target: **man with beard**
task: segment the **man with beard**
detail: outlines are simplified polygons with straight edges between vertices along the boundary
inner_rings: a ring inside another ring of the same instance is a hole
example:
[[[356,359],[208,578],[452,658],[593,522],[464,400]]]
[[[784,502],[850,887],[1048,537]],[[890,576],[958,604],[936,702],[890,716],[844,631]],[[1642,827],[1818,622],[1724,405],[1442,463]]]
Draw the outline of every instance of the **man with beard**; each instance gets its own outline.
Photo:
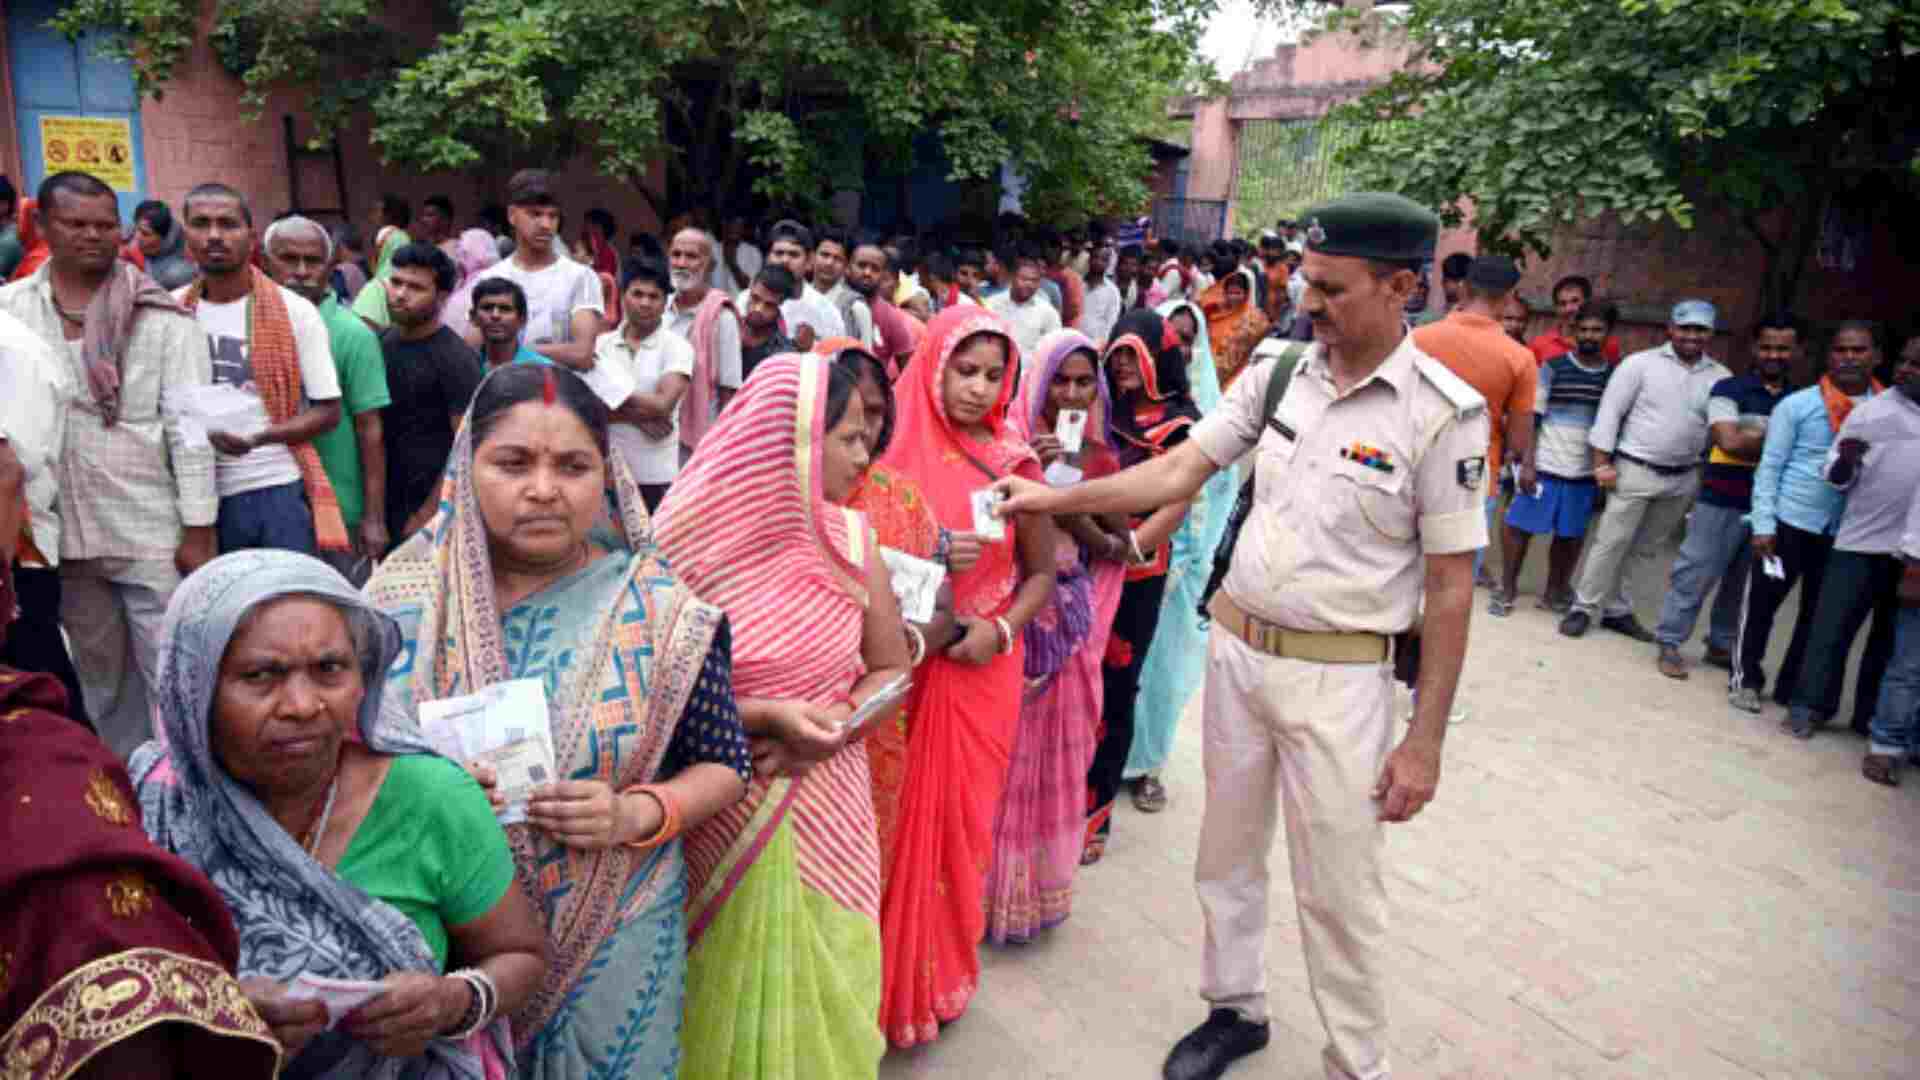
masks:
[[[1839,707],[1852,640],[1871,615],[1871,625],[1856,679],[1852,725],[1855,734],[1873,735],[1865,770],[1868,778],[1887,783],[1905,741],[1890,731],[1869,732],[1884,675],[1893,650],[1896,591],[1904,573],[1900,553],[1910,499],[1920,486],[1920,349],[1909,343],[1892,371],[1894,389],[1848,411],[1826,463],[1825,479],[1847,497],[1824,574],[1820,598],[1808,639],[1806,658],[1793,691],[1785,730],[1803,740],[1824,727]],[[1849,322],[1841,328],[1873,339],[1871,325]],[[1875,775],[1879,765],[1887,766],[1887,776]]]
[[[359,318],[343,307],[328,284],[335,256],[330,235],[314,221],[292,215],[270,224],[263,239],[269,271],[280,285],[313,303],[325,325],[343,408],[343,420],[311,440],[333,487],[347,531],[356,544],[356,553],[343,553],[329,561],[344,572],[351,572],[364,560],[376,558],[386,550],[389,540],[385,509],[386,463],[381,411],[390,404],[386,370],[378,339]]]
[[[1084,308],[1077,329],[1097,344],[1104,346],[1122,312],[1122,300],[1119,290],[1107,274],[1110,250],[1104,246],[1094,246],[1087,253]]]
[[[988,284],[987,269],[988,254],[977,248],[965,248],[958,253],[955,269],[955,283],[960,293],[977,305],[984,302],[983,287]]]
[[[1040,340],[1048,334],[1062,328],[1059,312],[1038,294],[1046,271],[1046,260],[1038,248],[1022,247],[1017,254],[1017,267],[1007,291],[989,298],[986,305],[989,310],[1007,321],[1024,358],[1035,359]]]
[[[217,454],[216,477],[220,500],[217,528],[222,553],[251,548],[281,548],[306,554],[351,552],[352,544],[336,494],[311,442],[341,424],[341,391],[325,323],[311,301],[276,283],[253,265],[255,237],[250,208],[237,190],[211,182],[190,190],[182,205],[189,252],[201,276],[174,295],[196,317],[206,334],[214,382],[235,388],[246,409],[209,418],[207,437]]]
[[[1718,314],[1707,301],[1691,299],[1673,305],[1666,344],[1637,353],[1623,361],[1609,382],[1588,438],[1598,485],[1609,492],[1576,592],[1575,603],[1558,628],[1564,636],[1582,637],[1597,614],[1603,627],[1644,642],[1653,642],[1654,634],[1637,621],[1631,601],[1631,586],[1649,570],[1663,543],[1679,527],[1698,490],[1700,463],[1708,441],[1707,405],[1712,387],[1732,373],[1706,353]]]
[[[742,319],[742,380],[749,378],[759,363],[771,356],[801,350],[781,329],[781,309],[798,289],[798,281],[783,266],[769,263],[755,276],[747,292]]]
[[[150,701],[165,610],[176,584],[215,555],[218,500],[212,450],[185,432],[178,412],[161,409],[162,398],[211,381],[206,343],[197,326],[151,278],[116,258],[120,225],[114,191],[90,175],[63,171],[50,176],[39,186],[36,223],[50,255],[31,275],[0,289],[0,308],[26,324],[71,370],[65,438],[48,452],[59,488],[57,534],[49,534],[36,519],[34,535],[41,559],[22,558],[24,566],[58,568],[58,588],[43,588],[40,601],[21,588],[35,625],[50,626],[49,606],[56,606],[71,646],[87,711],[99,735],[121,756],[151,736]],[[103,354],[89,364],[82,351],[87,337],[102,341]]]
[[[1689,519],[1685,539],[1670,573],[1669,586],[1655,633],[1659,648],[1657,667],[1668,678],[1683,679],[1689,675],[1680,648],[1690,637],[1708,592],[1718,586],[1707,636],[1706,663],[1730,670],[1734,640],[1750,567],[1750,530],[1745,518],[1750,511],[1754,471],[1765,443],[1769,416],[1790,391],[1787,379],[1798,353],[1798,327],[1792,317],[1781,315],[1764,320],[1754,330],[1753,358],[1748,374],[1723,380],[1713,387],[1708,405],[1711,443],[1698,497]]]
[[[488,271],[488,277],[503,277],[519,285],[527,299],[528,315],[524,343],[535,352],[581,373],[592,368],[594,342],[605,327],[605,300],[598,277],[592,267],[563,256],[554,244],[561,225],[561,209],[552,190],[550,174],[546,170],[528,169],[515,174],[508,185],[509,217],[516,243],[511,257]]]
[[[741,329],[737,310],[731,298],[711,286],[711,268],[719,247],[712,234],[697,228],[685,228],[675,234],[669,246],[670,279],[673,290],[664,319],[667,329],[692,345],[695,362],[691,385],[680,403],[679,432],[684,462],[742,383]]]
[[[824,295],[840,316],[847,334],[870,348],[875,344],[875,335],[870,302],[847,282],[846,277],[853,248],[851,239],[843,229],[831,227],[821,232],[813,252],[814,284]]]
[[[1490,615],[1508,616],[1517,593],[1517,582],[1531,539],[1538,534],[1551,537],[1547,583],[1538,606],[1562,614],[1572,606],[1571,581],[1598,494],[1587,439],[1612,371],[1600,352],[1618,317],[1611,304],[1589,303],[1575,321],[1576,349],[1541,366],[1531,418],[1536,427],[1530,454],[1522,460],[1523,471],[1535,475],[1534,485],[1516,490],[1505,519],[1501,589],[1490,605]]]
[[[387,521],[391,541],[397,545],[428,522],[438,507],[441,475],[450,456],[455,435],[482,375],[476,353],[441,321],[440,312],[448,294],[455,288],[457,274],[453,262],[435,246],[415,243],[396,251],[387,288],[393,325],[380,337],[391,397],[386,423]]]
[[[1875,356],[1871,326],[1843,323],[1828,342],[1826,370],[1816,384],[1788,394],[1771,414],[1751,491],[1750,559],[1762,572],[1750,571],[1729,684],[1729,702],[1737,709],[1756,714],[1761,711],[1760,693],[1767,683],[1763,666],[1775,614],[1797,583],[1801,585],[1797,619],[1775,682],[1774,701],[1784,706],[1798,681],[1823,588],[1824,577],[1846,496],[1829,483],[1824,473],[1830,450],[1847,415],[1877,391],[1871,374]],[[1763,571],[1769,558],[1777,559],[1778,576]]]
[[[520,342],[528,317],[526,295],[515,282],[502,277],[487,277],[473,288],[470,320],[481,337],[480,360],[483,374],[506,364],[552,364],[546,357],[527,348]]]
[[[793,220],[782,220],[774,225],[769,234],[767,264],[784,268],[796,283],[796,291],[780,305],[780,313],[788,333],[799,350],[808,351],[816,341],[845,334],[844,324],[837,310],[808,280],[809,252],[812,248],[812,234],[806,227]],[[744,308],[748,297],[743,293],[737,302]]]

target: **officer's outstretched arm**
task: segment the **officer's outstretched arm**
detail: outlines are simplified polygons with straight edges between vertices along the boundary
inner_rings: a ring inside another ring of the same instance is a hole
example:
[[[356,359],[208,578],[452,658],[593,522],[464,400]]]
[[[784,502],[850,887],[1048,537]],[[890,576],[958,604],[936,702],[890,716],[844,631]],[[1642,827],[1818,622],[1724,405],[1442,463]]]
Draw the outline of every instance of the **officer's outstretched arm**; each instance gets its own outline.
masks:
[[[1016,477],[1003,478],[993,486],[1009,500],[1000,507],[1000,514],[1023,513],[1120,512],[1143,513],[1174,503],[1192,499],[1218,468],[1191,440],[1182,442],[1169,452],[1102,479],[1058,489]]]

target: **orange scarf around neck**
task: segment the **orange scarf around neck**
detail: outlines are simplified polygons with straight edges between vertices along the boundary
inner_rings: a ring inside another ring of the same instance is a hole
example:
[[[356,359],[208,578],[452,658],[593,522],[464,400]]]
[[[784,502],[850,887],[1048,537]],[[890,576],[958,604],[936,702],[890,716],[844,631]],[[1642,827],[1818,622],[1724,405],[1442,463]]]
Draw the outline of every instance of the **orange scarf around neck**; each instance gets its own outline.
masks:
[[[1836,387],[1829,376],[1822,376],[1819,382],[1820,392],[1827,411],[1832,429],[1836,436],[1847,417],[1856,404],[1853,398]],[[1871,395],[1883,392],[1884,388],[1877,380],[1871,380]]]

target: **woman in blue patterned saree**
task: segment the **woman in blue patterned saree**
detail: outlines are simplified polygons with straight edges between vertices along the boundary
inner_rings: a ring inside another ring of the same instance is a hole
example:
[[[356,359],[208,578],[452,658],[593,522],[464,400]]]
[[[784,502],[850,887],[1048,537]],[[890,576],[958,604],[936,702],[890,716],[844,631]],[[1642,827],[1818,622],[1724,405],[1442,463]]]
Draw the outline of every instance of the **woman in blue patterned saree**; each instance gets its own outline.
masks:
[[[678,1072],[686,958],[686,874],[679,835],[740,798],[750,773],[749,752],[732,693],[730,633],[722,613],[681,590],[661,560],[638,488],[618,457],[608,454],[607,409],[575,375],[554,367],[507,367],[484,380],[453,448],[437,517],[384,562],[367,587],[371,600],[398,620],[407,646],[388,687],[394,705],[411,713],[417,702],[461,695],[510,679],[538,679],[544,687],[560,782],[535,792],[526,823],[507,827],[521,883],[546,919],[550,962],[547,979],[512,1020],[520,1076],[542,1080],[591,1076],[672,1077]]]

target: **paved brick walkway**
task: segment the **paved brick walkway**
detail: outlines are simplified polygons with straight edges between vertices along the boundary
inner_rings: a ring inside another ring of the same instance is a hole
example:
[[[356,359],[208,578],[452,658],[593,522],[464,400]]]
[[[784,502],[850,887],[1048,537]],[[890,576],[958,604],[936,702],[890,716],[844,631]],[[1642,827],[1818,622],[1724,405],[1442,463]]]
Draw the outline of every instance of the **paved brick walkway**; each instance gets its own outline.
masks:
[[[1578,642],[1559,637],[1529,596],[1506,621],[1476,613],[1464,691],[1472,716],[1450,731],[1440,797],[1419,820],[1389,832],[1395,1077],[1920,1078],[1920,772],[1891,792],[1858,776],[1863,741],[1841,732],[1802,745],[1775,730],[1779,709],[1754,718],[1725,706],[1723,673],[1704,668],[1677,684],[1654,672],[1651,648],[1599,630]],[[1197,715],[1188,713],[1167,776],[1173,805],[1157,818],[1122,809],[1107,859],[1081,876],[1074,917],[1036,946],[986,950],[982,989],[973,1009],[930,1048],[888,1055],[882,1078],[1155,1078],[1167,1048],[1205,1013],[1196,996],[1201,925],[1190,876],[1202,800]],[[1305,976],[1282,844],[1275,847],[1276,898],[1269,951],[1276,1025],[1272,1047],[1228,1076],[1318,1080],[1321,1037]]]

